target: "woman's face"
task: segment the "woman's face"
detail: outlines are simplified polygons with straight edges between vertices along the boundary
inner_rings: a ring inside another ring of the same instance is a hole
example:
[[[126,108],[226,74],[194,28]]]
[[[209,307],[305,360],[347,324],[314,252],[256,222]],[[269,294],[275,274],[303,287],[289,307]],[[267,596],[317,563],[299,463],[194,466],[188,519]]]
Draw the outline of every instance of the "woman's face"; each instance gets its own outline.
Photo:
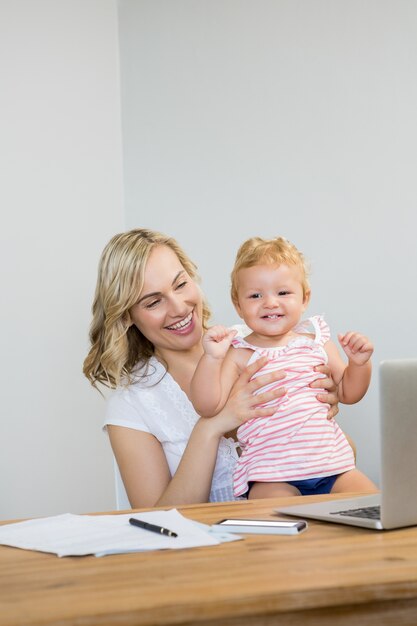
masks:
[[[177,351],[188,350],[199,344],[202,334],[202,295],[198,286],[185,270],[177,256],[171,248],[162,244],[153,248],[146,264],[143,287],[137,302],[129,311],[131,321],[155,347],[156,352]]]

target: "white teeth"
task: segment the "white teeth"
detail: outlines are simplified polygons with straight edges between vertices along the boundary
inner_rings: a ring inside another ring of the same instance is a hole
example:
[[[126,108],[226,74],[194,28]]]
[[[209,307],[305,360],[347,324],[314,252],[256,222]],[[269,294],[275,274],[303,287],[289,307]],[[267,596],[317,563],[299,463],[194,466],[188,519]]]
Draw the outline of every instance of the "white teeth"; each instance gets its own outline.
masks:
[[[183,328],[188,325],[191,321],[192,317],[192,313],[190,313],[187,317],[182,320],[174,325],[168,326],[165,328],[172,330],[178,330]]]

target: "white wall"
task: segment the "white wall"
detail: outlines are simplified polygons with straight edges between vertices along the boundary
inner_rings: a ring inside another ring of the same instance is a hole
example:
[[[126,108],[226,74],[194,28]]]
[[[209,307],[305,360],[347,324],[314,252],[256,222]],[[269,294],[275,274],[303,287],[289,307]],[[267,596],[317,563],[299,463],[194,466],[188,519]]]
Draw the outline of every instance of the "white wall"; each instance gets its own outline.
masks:
[[[100,432],[104,404],[98,393],[93,391],[80,371],[88,345],[87,336],[98,258],[103,246],[114,233],[124,229],[122,206],[122,177],[117,6],[115,0],[11,0],[0,4],[0,73],[2,77],[0,129],[1,283],[1,322],[0,519],[115,508],[112,461],[106,436]]]
[[[146,0],[121,0],[119,7],[120,27],[125,191],[128,227],[147,226],[175,235],[199,265],[205,291],[219,320],[228,323],[236,320],[228,297],[229,273],[238,244],[247,237],[258,234],[266,237],[282,234],[292,240],[311,260],[313,297],[310,313],[325,313],[335,333],[353,328],[368,334],[376,344],[374,364],[385,358],[417,356],[417,342],[415,330],[417,247],[415,243],[417,197],[416,177],[417,146],[417,3],[410,0]],[[358,447],[359,466],[378,481],[378,381],[376,370],[368,396],[355,407],[341,408],[341,424],[354,438]]]

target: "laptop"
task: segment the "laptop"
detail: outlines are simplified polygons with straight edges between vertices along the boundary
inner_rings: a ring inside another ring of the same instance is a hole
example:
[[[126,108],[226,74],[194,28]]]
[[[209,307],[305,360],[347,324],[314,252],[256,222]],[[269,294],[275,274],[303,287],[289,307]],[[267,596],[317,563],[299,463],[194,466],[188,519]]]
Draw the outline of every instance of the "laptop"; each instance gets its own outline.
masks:
[[[274,511],[293,516],[346,524],[373,529],[385,530],[417,525],[417,359],[385,360],[379,365],[380,396],[381,446],[381,493],[366,495],[351,499],[344,498],[327,502],[304,504],[282,507]]]

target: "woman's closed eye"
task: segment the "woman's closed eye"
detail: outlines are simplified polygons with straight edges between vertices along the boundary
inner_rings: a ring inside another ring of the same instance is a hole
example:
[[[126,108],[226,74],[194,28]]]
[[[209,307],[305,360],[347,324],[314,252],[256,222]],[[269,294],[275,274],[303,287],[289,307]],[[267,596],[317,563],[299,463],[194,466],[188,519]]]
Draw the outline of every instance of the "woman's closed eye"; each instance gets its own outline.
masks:
[[[161,300],[159,299],[155,299],[145,304],[145,308],[147,309],[151,309],[154,308],[158,305]]]
[[[177,284],[175,288],[176,290],[179,289],[183,288],[187,283],[187,281],[185,280],[183,281],[182,281],[178,284]]]

